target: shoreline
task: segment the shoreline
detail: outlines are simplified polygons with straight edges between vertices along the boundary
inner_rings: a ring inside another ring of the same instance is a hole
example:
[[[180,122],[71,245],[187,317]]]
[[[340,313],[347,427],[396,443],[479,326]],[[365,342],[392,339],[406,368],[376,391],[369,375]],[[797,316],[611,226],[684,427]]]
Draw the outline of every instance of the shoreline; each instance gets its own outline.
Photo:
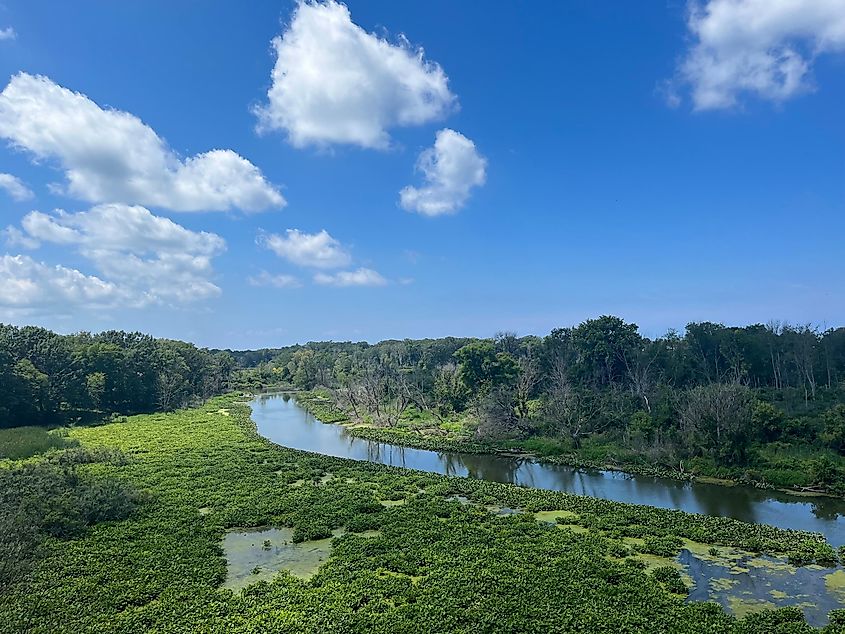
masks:
[[[427,437],[415,431],[400,431],[351,420],[347,414],[335,406],[331,401],[318,397],[311,396],[309,392],[301,390],[279,390],[272,393],[288,393],[303,408],[324,424],[339,424],[348,430],[351,435],[361,439],[387,443],[403,447],[432,451],[477,454],[492,454],[529,460],[539,463],[567,466],[577,469],[617,472],[633,476],[660,478],[684,482],[693,482],[728,487],[742,486],[777,492],[803,499],[821,498],[845,499],[845,498],[829,491],[810,491],[775,486],[769,483],[751,480],[720,478],[658,467],[651,468],[628,463],[604,463],[582,459],[574,455],[562,456],[547,456],[482,442]],[[327,407],[314,407],[316,400]]]

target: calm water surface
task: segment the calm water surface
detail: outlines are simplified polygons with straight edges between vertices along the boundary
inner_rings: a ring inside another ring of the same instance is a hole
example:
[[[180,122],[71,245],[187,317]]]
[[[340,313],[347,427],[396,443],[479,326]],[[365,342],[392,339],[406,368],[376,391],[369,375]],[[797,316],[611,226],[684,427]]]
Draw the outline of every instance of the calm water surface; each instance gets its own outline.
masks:
[[[630,503],[680,509],[687,512],[731,517],[748,522],[764,523],[780,527],[820,532],[834,545],[845,545],[845,500],[825,497],[801,498],[782,493],[741,486],[729,487],[623,474],[619,472],[584,470],[558,465],[545,464],[508,456],[430,451],[403,447],[353,437],[341,425],[323,424],[296,404],[288,394],[259,395],[251,402],[252,416],[260,434],[275,443],[283,446],[332,456],[379,463],[441,474],[476,478],[537,488],[563,491]]]

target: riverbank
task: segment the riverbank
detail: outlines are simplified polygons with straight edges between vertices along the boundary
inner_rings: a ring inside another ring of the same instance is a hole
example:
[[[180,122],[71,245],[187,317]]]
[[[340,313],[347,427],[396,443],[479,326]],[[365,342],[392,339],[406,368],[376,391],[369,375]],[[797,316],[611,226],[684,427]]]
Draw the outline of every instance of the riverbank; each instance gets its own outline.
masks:
[[[76,537],[44,539],[32,572],[0,594],[0,632],[290,631],[294,632],[445,631],[577,631],[772,632],[778,623],[790,622],[793,632],[812,632],[797,609],[767,610],[738,620],[713,603],[683,602],[688,587],[670,559],[686,547],[727,556],[733,548],[830,564],[837,554],[817,535],[730,520],[463,478],[449,477],[306,453],[277,446],[259,437],[248,406],[229,395],[192,410],[131,417],[122,422],[69,430],[67,436],[93,457],[79,468],[83,474],[110,479],[144,493],[127,519],[96,522]],[[229,575],[223,544],[228,533],[247,527],[289,527],[292,542],[308,544],[331,538],[328,557],[306,580],[283,570],[271,578],[257,570],[257,582],[236,593],[223,587]]]
[[[453,425],[447,430],[437,427],[421,427],[400,426],[389,428],[353,421],[351,414],[337,407],[330,399],[316,391],[300,391],[293,394],[299,404],[323,422],[343,424],[351,435],[364,439],[432,451],[510,455],[540,462],[601,471],[616,471],[633,475],[691,481],[724,486],[750,486],[760,489],[777,491],[797,497],[829,497],[843,499],[841,495],[824,487],[782,486],[762,479],[764,474],[744,471],[726,478],[723,472],[716,476],[712,472],[700,473],[694,469],[701,464],[681,469],[649,463],[641,456],[620,452],[600,460],[565,451],[560,444],[542,438],[525,441],[514,440],[494,442],[490,441],[482,442],[469,437],[459,425]]]

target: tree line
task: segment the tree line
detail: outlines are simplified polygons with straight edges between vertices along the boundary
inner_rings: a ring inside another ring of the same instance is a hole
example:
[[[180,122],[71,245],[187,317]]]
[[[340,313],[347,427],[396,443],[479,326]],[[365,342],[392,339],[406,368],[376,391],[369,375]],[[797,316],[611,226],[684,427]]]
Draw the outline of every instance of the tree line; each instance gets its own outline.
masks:
[[[845,328],[827,329],[776,323],[734,327],[708,322],[689,323],[683,334],[673,331],[653,339],[641,335],[637,325],[613,316],[603,316],[572,327],[556,329],[544,337],[500,333],[489,339],[386,340],[377,344],[323,342],[285,348],[232,354],[241,365],[254,364],[242,377],[247,384],[290,384],[301,389],[328,388],[337,404],[357,418],[388,427],[395,425],[411,408],[441,420],[469,415],[477,424],[477,434],[483,438],[528,438],[537,436],[558,439],[577,451],[587,439],[599,437],[670,463],[701,456],[721,465],[747,465],[753,462],[752,448],[769,443],[808,444],[845,454]]]
[[[70,335],[60,335],[45,329],[31,326],[19,327],[0,324],[0,427],[37,424],[60,424],[103,413],[130,414],[180,408],[228,390],[234,359],[226,352],[205,350],[185,342],[156,338],[137,332],[108,331],[98,334],[83,332]]]

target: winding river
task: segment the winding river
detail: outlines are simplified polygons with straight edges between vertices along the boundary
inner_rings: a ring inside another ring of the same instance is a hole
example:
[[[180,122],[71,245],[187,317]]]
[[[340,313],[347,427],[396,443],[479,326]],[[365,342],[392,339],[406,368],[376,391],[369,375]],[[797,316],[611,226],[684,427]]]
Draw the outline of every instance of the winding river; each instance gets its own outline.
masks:
[[[332,456],[379,463],[441,474],[468,477],[543,489],[558,490],[624,502],[679,509],[692,513],[731,517],[745,521],[822,533],[833,545],[845,545],[845,500],[829,497],[799,497],[780,492],[743,486],[728,487],[711,484],[682,482],[670,479],[628,475],[612,471],[585,470],[499,455],[439,452],[409,448],[352,437],[342,425],[323,424],[299,406],[287,394],[266,394],[255,397],[251,403],[253,419],[260,434],[275,443],[287,447]]]

